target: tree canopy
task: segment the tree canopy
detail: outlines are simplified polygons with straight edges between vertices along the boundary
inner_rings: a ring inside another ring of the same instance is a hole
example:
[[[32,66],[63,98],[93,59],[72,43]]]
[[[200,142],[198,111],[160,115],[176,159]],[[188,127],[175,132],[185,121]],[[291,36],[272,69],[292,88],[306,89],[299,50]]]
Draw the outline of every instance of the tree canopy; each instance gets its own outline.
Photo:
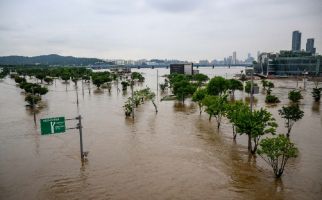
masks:
[[[266,138],[261,141],[259,145],[259,149],[257,151],[258,155],[264,159],[264,161],[268,163],[273,169],[275,176],[278,178],[283,174],[285,166],[289,158],[292,158],[297,157],[298,153],[298,149],[295,147],[294,143],[290,142],[290,140],[283,135],[278,135],[277,137],[271,138]]]
[[[297,104],[292,104],[294,105],[286,106],[288,107],[283,106],[282,109],[279,110],[279,116],[280,114],[282,118],[285,119],[285,126],[287,129],[287,137],[289,138],[291,130],[295,122],[299,120],[304,116],[304,112],[301,110]]]
[[[221,77],[217,76],[219,77],[215,77],[210,80],[207,86],[207,93],[210,95],[220,95],[226,92],[229,88],[229,83],[225,78]]]
[[[211,119],[213,115],[216,119],[217,123],[217,127],[219,130],[221,123],[222,117],[225,116],[226,112],[227,100],[227,95],[219,96],[208,95],[203,99],[202,104],[206,107],[205,111],[209,114],[209,122]]]

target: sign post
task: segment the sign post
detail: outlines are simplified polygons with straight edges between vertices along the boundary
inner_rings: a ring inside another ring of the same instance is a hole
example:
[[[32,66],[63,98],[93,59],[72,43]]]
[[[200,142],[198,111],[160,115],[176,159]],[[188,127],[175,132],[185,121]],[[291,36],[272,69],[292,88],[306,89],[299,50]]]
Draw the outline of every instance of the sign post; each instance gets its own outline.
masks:
[[[78,123],[76,128],[79,129],[80,139],[80,148],[81,158],[83,161],[85,154],[84,156],[83,147],[82,130],[82,126],[81,121],[82,118],[80,114],[78,117],[75,118],[78,119],[79,122]]]
[[[53,134],[62,133],[69,129],[77,129],[79,130],[80,140],[80,146],[81,160],[84,161],[84,157],[86,157],[88,153],[83,151],[83,146],[82,129],[82,127],[83,129],[81,120],[82,118],[80,114],[78,117],[70,119],[65,119],[65,117],[58,117],[41,119],[40,121],[41,127],[41,135],[48,135]],[[65,122],[67,120],[78,120],[76,127],[66,129]]]
[[[50,118],[42,119],[40,120],[41,128],[41,135],[46,135],[51,134],[62,133],[66,131],[65,120],[65,118],[63,117],[56,117],[54,118]]]

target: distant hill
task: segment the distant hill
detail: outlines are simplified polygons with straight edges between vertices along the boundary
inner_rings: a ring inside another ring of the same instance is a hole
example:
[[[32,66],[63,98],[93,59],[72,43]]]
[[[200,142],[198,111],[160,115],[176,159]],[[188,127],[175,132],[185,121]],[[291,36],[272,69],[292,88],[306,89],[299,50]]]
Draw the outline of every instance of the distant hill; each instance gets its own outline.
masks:
[[[6,56],[0,57],[0,64],[5,65],[31,65],[35,64],[48,65],[71,65],[84,66],[97,63],[101,63],[105,61],[95,58],[80,58],[69,56],[62,56],[55,54],[51,54],[49,55],[44,55],[31,57],[19,56]]]

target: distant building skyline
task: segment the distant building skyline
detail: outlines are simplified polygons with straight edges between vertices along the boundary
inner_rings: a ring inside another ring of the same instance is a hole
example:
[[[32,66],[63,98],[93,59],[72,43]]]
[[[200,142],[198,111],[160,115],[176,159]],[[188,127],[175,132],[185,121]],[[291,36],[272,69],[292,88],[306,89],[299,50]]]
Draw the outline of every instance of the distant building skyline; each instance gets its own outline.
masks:
[[[306,48],[306,52],[311,52],[309,53],[315,54],[316,52],[316,48],[314,48],[314,38],[309,38],[307,39]]]
[[[300,33],[297,29],[297,31],[293,31],[292,36],[292,51],[301,51],[301,35],[302,37],[301,31]]]
[[[232,57],[233,61],[232,59],[232,64],[237,64],[237,54],[235,50],[233,53],[233,59]]]

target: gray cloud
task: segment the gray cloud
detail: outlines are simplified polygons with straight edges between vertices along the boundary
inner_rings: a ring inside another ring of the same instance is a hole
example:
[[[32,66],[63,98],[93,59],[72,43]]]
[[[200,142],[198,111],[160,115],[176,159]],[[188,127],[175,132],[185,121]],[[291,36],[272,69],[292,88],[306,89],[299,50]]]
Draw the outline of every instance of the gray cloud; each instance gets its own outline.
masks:
[[[200,8],[206,1],[204,0],[174,0],[146,0],[146,3],[152,7],[153,8],[159,10],[163,12],[187,12],[196,10]]]
[[[18,54],[25,55],[34,55],[50,53],[61,53],[66,55],[85,56],[105,58],[127,58],[131,59],[148,58],[174,58],[190,60],[221,58],[231,55],[236,50],[239,58],[245,57],[249,51],[254,54],[258,51],[277,51],[281,49],[291,49],[291,31],[296,30],[302,31],[302,48],[304,47],[306,38],[311,37],[315,38],[318,53],[322,51],[322,4],[320,0],[260,0],[159,0],[45,0],[0,0],[0,55]]]

